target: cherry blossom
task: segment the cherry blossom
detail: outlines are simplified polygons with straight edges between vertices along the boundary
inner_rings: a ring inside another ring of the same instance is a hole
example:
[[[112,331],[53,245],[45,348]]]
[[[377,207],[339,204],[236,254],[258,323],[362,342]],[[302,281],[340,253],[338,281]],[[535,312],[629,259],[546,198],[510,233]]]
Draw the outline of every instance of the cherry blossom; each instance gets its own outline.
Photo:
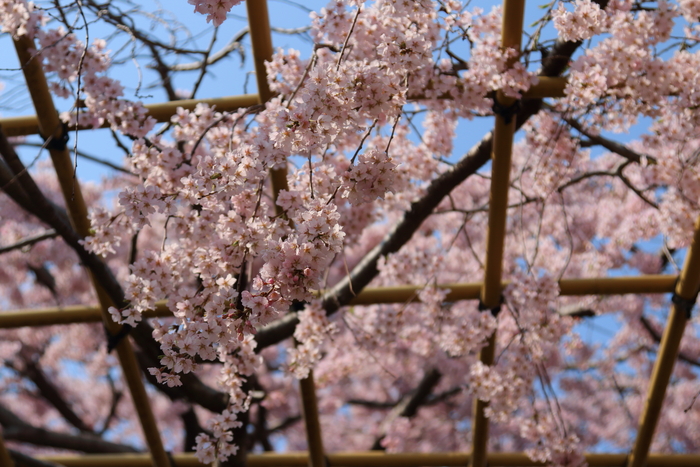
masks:
[[[303,431],[296,425],[301,409],[296,381],[314,374],[326,450],[469,451],[473,400],[488,401],[491,450],[527,452],[533,460],[564,467],[584,465],[583,452],[603,446],[630,450],[669,304],[667,295],[562,296],[558,280],[628,274],[677,273],[689,245],[700,204],[698,2],[649,1],[643,8],[628,0],[560,2],[546,10],[521,51],[501,48],[502,8],[483,9],[458,1],[334,1],[310,15],[309,49],[277,49],[265,66],[272,99],[230,112],[204,103],[177,111],[159,128],[126,80],[116,79],[127,60],[110,35],[86,34],[67,19],[61,5],[0,0],[0,26],[9,39],[26,35],[33,40],[57,102],[68,103],[61,116],[67,126],[109,127],[126,156],[124,171],[97,184],[83,184],[92,230],[81,244],[111,269],[125,299],[108,310],[113,320],[129,326],[139,348],[142,369],[152,386],[154,412],[173,449],[195,450],[204,464],[281,444],[292,450],[307,449]],[[113,355],[108,353],[98,325],[3,330],[0,352],[7,374],[0,377],[0,406],[41,428],[67,434],[79,432],[133,451],[139,430]],[[96,302],[76,253],[56,233],[2,194],[0,289],[4,308],[66,306]],[[483,281],[486,255],[491,174],[489,134],[470,150],[462,143],[475,121],[493,118],[497,93],[520,101],[515,109],[520,131],[513,146],[502,279],[509,281],[500,307],[485,311],[476,300],[450,301],[451,284]],[[171,43],[106,7],[98,11],[86,1],[81,12],[145,50],[154,62],[143,66],[167,93],[186,61],[198,56],[203,81],[231,71],[172,27]],[[692,452],[700,437],[685,427],[700,423],[697,408],[687,410],[696,394],[699,342],[695,317],[684,336],[653,450]],[[415,297],[403,303],[359,305],[352,301],[366,287],[416,285]],[[222,35],[238,1],[188,1]],[[40,160],[28,169],[45,196],[60,209],[65,204],[50,166]],[[565,97],[542,100],[526,97],[541,75],[560,76],[566,67]],[[482,364],[477,355],[495,331],[496,357],[493,365]],[[35,375],[46,374],[60,398],[47,398]],[[148,312],[164,305],[173,317],[148,319]],[[588,335],[605,322],[606,346]],[[57,446],[12,445],[33,453]],[[87,375],[81,380],[64,367],[68,361]],[[35,272],[43,270],[55,280],[54,290]],[[428,394],[416,401],[419,386],[429,386]],[[12,139],[19,148],[28,140]]]

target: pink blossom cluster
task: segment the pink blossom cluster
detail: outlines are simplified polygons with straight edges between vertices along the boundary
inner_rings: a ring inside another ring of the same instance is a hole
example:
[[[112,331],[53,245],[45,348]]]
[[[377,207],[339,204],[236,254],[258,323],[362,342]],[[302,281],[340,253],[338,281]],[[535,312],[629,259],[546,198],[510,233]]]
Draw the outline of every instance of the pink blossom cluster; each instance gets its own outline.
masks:
[[[23,35],[32,33],[36,22],[40,20],[41,16],[38,11],[35,10],[35,6],[33,2],[27,2],[24,0],[0,0],[0,32],[7,32],[15,39]]]
[[[122,86],[105,77],[110,61],[100,40],[87,48],[61,29],[38,33],[48,69],[58,77],[53,90],[64,97],[74,90],[82,60],[81,90],[91,111],[80,116],[93,125],[104,119],[135,137],[127,164],[139,181],[117,180],[122,190],[113,207],[96,206],[99,189],[87,190],[94,232],[84,243],[116,270],[129,305],[110,309],[115,321],[134,325],[163,298],[174,317],[154,324],[161,360],[150,372],[158,382],[176,388],[194,374],[229,395],[227,410],[208,417],[196,442],[199,459],[207,463],[237,453],[233,431],[241,427],[243,411],[282,424],[300,412],[295,379],[315,372],[326,449],[365,449],[376,441],[391,451],[469,450],[468,426],[474,398],[487,401],[493,443],[503,450],[527,450],[535,460],[563,466],[581,466],[581,451],[605,441],[627,448],[641,410],[656,343],[648,328],[661,331],[665,297],[561,297],[557,278],[599,277],[626,267],[640,273],[668,272],[674,265],[670,249],[688,246],[700,202],[699,161],[700,55],[690,46],[663,52],[679,20],[696,21],[695,4],[662,2],[641,11],[628,0],[611,1],[604,11],[592,2],[576,1],[573,14],[562,7],[552,13],[562,39],[580,40],[605,33],[571,62],[566,98],[532,117],[514,146],[503,277],[511,282],[498,316],[470,301],[447,302],[449,290],[437,284],[482,281],[487,245],[490,171],[484,167],[451,191],[396,252],[380,257],[372,286],[416,285],[420,290],[406,303],[346,307],[329,319],[316,294],[345,279],[391,232],[440,175],[454,171],[455,139],[464,120],[491,115],[494,90],[518,98],[536,79],[512,50],[500,50],[501,9],[467,11],[460,1],[424,2],[383,0],[372,3],[334,1],[312,17],[315,46],[307,60],[298,51],[278,51],[267,65],[269,84],[278,96],[261,106],[228,113],[201,104],[191,111],[179,109],[162,135],[150,133],[139,108],[122,100]],[[2,257],[16,275],[0,267],[1,292],[13,306],[51,306],[53,297],[36,282],[25,265],[51,257],[62,299],[85,303],[91,296],[73,255],[62,242],[50,240]],[[93,335],[71,348],[79,331],[46,331],[45,340],[14,329],[3,335],[0,355],[7,360],[27,346],[50,342],[41,361],[56,369],[61,351],[107,375],[114,364]],[[699,423],[696,411],[681,415],[694,391],[696,373],[679,363],[660,423],[667,435],[654,449],[693,449],[700,441],[677,420]],[[619,312],[624,320],[606,348],[600,350],[577,333],[577,318],[564,316],[568,306],[599,314]],[[307,302],[294,333],[295,341],[257,350],[255,336],[287,313],[294,302]],[[595,157],[585,147],[611,131],[624,131],[643,116],[652,121],[639,141],[624,144],[632,154],[612,151]],[[13,242],[44,228],[9,202],[0,204],[0,238]],[[441,377],[418,411],[407,418],[391,414],[434,369]],[[217,24],[232,5],[202,1],[195,6]],[[681,349],[689,360],[700,355],[700,339],[691,331],[684,338]],[[484,366],[476,356],[496,331],[496,361]],[[281,430],[290,449],[306,449],[303,429]],[[35,176],[52,200],[59,201],[57,182],[40,171]],[[285,168],[287,188],[274,194],[269,172]],[[669,248],[663,257],[640,246],[654,238]],[[170,423],[180,413],[161,401],[158,417]],[[4,391],[2,402],[30,400],[29,394]],[[39,422],[48,426],[61,417],[44,408]],[[261,385],[264,399],[255,403],[247,383]],[[452,57],[460,42],[469,52],[463,63]],[[105,383],[95,390],[104,407],[110,392]],[[127,261],[132,241],[138,255]],[[79,392],[68,387],[61,390],[73,398]],[[91,421],[103,409],[91,406]]]
[[[195,6],[195,12],[207,15],[206,22],[213,22],[214,26],[220,26],[225,21],[227,13],[231,10],[232,7],[237,5],[244,0],[188,0],[188,3]]]
[[[109,53],[105,51],[106,43],[103,39],[96,39],[90,47],[86,47],[73,33],[69,33],[62,27],[46,31],[40,30],[37,34],[46,73],[54,73],[58,80],[50,83],[51,90],[60,97],[70,97],[75,91],[74,84],[80,83],[79,95],[84,97],[83,101],[85,108],[78,107],[75,112],[62,114],[62,118],[70,125],[75,125],[99,127],[106,121],[114,131],[119,131],[126,135],[137,137],[145,136],[154,126],[156,120],[147,116],[147,109],[139,102],[133,102],[123,99],[123,86],[116,80],[103,75],[110,65]]]
[[[563,3],[559,3],[558,8],[552,11],[552,15],[555,27],[559,33],[560,38],[567,41],[575,41],[588,39],[603,32],[606,21],[606,15],[599,5],[590,0],[575,0],[574,5],[574,10],[570,12],[565,8]]]
[[[386,152],[376,149],[371,149],[359,155],[357,164],[349,167],[347,171],[343,174],[343,179],[347,192],[346,196],[351,204],[359,204],[372,201],[379,197],[383,197],[388,192],[395,190],[400,190],[401,186],[395,186],[394,181],[394,173],[395,165],[392,159]]]
[[[534,173],[521,180],[533,181],[532,184],[522,183],[528,195],[547,197],[561,185],[563,181],[570,180],[580,167],[581,162],[586,160],[584,153],[579,147],[578,141],[573,138],[569,129],[550,113],[541,112],[524,125],[526,142],[531,147],[543,148],[536,156],[532,156],[526,167],[532,167]]]
[[[318,300],[314,300],[305,307],[298,315],[300,322],[297,326],[294,333],[294,337],[298,345],[288,350],[288,362],[291,373],[296,377],[300,379],[306,378],[310,371],[321,358],[321,347],[327,336],[337,332],[337,328],[336,324],[329,321],[323,308]]]

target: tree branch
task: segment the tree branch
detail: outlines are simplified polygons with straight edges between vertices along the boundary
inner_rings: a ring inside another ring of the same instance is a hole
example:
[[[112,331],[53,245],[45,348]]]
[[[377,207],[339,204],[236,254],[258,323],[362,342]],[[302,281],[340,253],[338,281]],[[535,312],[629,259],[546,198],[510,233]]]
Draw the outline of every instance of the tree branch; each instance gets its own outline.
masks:
[[[50,403],[64,418],[69,423],[82,432],[93,433],[93,429],[86,424],[73,410],[66,400],[63,397],[59,390],[46,376],[43,370],[38,363],[38,354],[34,357],[27,355],[22,355],[22,361],[24,368],[19,368],[15,365],[12,367],[17,371],[32,381],[39,391],[42,397]]]
[[[397,251],[406,244],[424,221],[450,192],[485,165],[490,159],[493,133],[489,132],[455,165],[432,181],[421,199],[412,203],[409,209],[387,235],[383,241],[369,252],[365,256],[349,275],[342,279],[330,290],[323,295],[322,302],[328,316],[332,315],[345,305],[377,276],[378,272],[377,266],[379,259]],[[282,318],[264,327],[256,334],[257,352],[269,346],[276,344],[293,335],[294,329],[299,322],[297,312],[290,312]],[[551,77],[560,76],[568,66],[570,59],[582,42],[567,42],[559,40],[549,50],[538,75]],[[529,118],[539,112],[542,106],[541,98],[521,101],[521,107],[516,117],[516,129],[520,128]],[[607,0],[597,2],[603,9],[607,4]]]
[[[38,243],[44,240],[54,238],[58,236],[57,231],[50,229],[38,234],[24,238],[13,244],[2,247],[0,247],[0,254],[2,254],[18,249]]]
[[[630,161],[641,164],[642,164],[646,158],[646,163],[653,164],[657,163],[656,159],[650,156],[642,155],[628,148],[627,146],[601,136],[592,133],[586,129],[576,120],[560,115],[560,118],[577,131],[588,138],[591,142],[604,147],[610,151],[619,155]]]
[[[296,415],[294,416],[290,416],[286,418],[276,426],[272,428],[268,429],[268,433],[274,433],[285,429],[302,420],[302,415]]]
[[[644,316],[640,316],[640,322],[653,340],[654,340],[657,345],[661,342],[661,334],[655,329],[650,321]],[[700,367],[700,361],[691,357],[685,353],[679,350],[678,359],[696,367]]]
[[[249,32],[249,28],[245,27],[235,35],[233,37],[226,46],[221,49],[204,60],[188,63],[172,65],[168,68],[172,71],[196,71],[201,69],[202,67],[211,65],[226,57],[233,51],[239,51],[239,52],[243,58],[244,50],[241,44],[241,42]]]
[[[387,429],[394,420],[399,417],[403,417],[410,418],[416,415],[418,408],[426,402],[433,389],[439,382],[442,375],[438,370],[434,368],[426,372],[419,384],[413,391],[403,397],[401,401],[393,408],[382,423],[379,434],[370,450],[384,450],[385,448],[381,445],[381,441],[385,438]]]
[[[131,453],[139,451],[131,446],[110,442],[86,433],[79,435],[53,432],[40,427],[36,427],[25,422],[4,406],[0,406],[0,424],[3,428],[3,437],[7,440],[28,443],[41,446],[72,450],[88,453]]]
[[[17,187],[21,192],[16,197],[9,193],[18,204],[54,229],[77,254],[82,262],[91,272],[116,306],[122,306],[125,302],[123,290],[110,269],[100,258],[86,250],[81,243],[82,239],[73,229],[65,213],[58,210],[48,201],[31,177],[0,128],[0,153],[19,183]],[[192,374],[182,375],[183,387],[167,389],[178,389],[179,398],[183,398],[219,413],[227,407],[228,395],[208,387]],[[159,345],[152,339],[153,329],[147,322],[143,321],[130,332],[137,343],[150,357],[141,368],[146,377],[151,376],[147,368],[160,366],[156,356],[160,354]],[[169,395],[164,385],[156,384],[157,388]],[[2,166],[0,166],[0,183],[2,183]]]
[[[105,159],[100,158],[86,153],[80,150],[74,152],[80,157],[102,165],[104,165],[115,170],[132,176],[136,176],[137,175],[121,166],[115,164]],[[45,144],[27,142],[23,142],[15,145],[16,146],[25,146],[45,148]]]
[[[193,452],[196,444],[196,436],[205,431],[200,424],[197,416],[193,408],[191,406],[187,411],[183,412],[180,416],[185,431],[185,435],[183,441],[183,452]]]

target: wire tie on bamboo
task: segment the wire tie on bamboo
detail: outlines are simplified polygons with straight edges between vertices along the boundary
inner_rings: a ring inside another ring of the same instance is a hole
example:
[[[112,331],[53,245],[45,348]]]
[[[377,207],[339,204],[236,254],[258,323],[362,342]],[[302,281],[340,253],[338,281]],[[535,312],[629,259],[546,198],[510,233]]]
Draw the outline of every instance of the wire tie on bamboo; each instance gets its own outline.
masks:
[[[692,311],[696,303],[697,299],[698,292],[696,291],[695,295],[691,299],[687,299],[681,296],[677,292],[677,287],[674,287],[674,291],[672,295],[672,302],[679,310],[684,311],[687,319],[691,319],[692,315]],[[676,281],[676,286],[680,280],[680,276]]]
[[[107,344],[107,353],[111,353],[119,344],[130,332],[132,328],[132,326],[128,324],[123,324],[120,330],[115,334],[111,334],[108,329],[106,325],[104,327],[106,336]]]
[[[493,96],[493,102],[492,109],[495,115],[499,115],[503,118],[506,125],[510,124],[514,116],[520,111],[521,107],[521,101],[517,100],[512,104],[508,106],[499,103],[497,97]]]
[[[44,145],[46,149],[61,151],[66,149],[69,138],[69,131],[68,126],[64,121],[60,126],[61,130],[61,134],[57,136],[55,135],[51,135],[47,137],[41,135],[44,141]]]
[[[478,310],[481,312],[486,311],[490,311],[490,312],[495,319],[501,311],[502,304],[504,303],[504,298],[505,297],[501,296],[500,303],[494,307],[489,307],[485,305],[480,299],[478,305]]]

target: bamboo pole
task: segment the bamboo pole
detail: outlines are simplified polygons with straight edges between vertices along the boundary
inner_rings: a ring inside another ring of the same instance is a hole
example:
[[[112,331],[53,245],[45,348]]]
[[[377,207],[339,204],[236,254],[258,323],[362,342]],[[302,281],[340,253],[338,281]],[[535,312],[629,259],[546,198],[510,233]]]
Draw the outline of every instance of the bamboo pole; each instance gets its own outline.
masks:
[[[690,309],[686,309],[674,299],[667,325],[664,331],[652,374],[649,390],[641,418],[636,441],[627,467],[642,467],[646,465],[648,454],[662,407],[665,394],[679,350],[685,327],[690,315]],[[700,217],[696,219],[694,237],[688,250],[684,265],[675,292],[677,297],[691,307],[695,302],[700,286]]]
[[[14,43],[37,115],[40,133],[44,137],[60,141],[64,130],[52,100],[41,63],[31,52],[35,47],[33,40],[26,36],[20,36]],[[159,467],[169,467],[170,463],[164,449],[144,386],[134,352],[128,339],[121,339],[116,348],[123,372],[148,445],[154,462]],[[90,225],[87,215],[87,209],[78,182],[74,178],[73,167],[67,147],[61,149],[51,148],[49,152],[55,169],[72,223],[76,231],[83,237],[89,235]],[[117,335],[121,327],[112,320],[107,310],[112,304],[108,296],[90,274],[90,277],[100,302],[104,324],[111,335]]]
[[[564,90],[565,90],[567,83],[567,77],[556,77],[538,76],[538,83],[532,86],[526,91],[523,94],[523,99],[559,98],[565,96]]]
[[[470,459],[470,455],[466,453],[449,452],[441,453],[410,453],[390,454],[374,451],[368,452],[340,452],[327,455],[329,467],[389,467],[456,466],[466,465]],[[59,455],[37,456],[37,459],[56,463],[69,467],[149,467],[153,465],[147,454],[101,454],[99,455]],[[308,463],[308,452],[292,452],[290,453],[269,453],[249,455],[246,459],[246,466],[251,467],[305,467]],[[700,454],[649,454],[647,467],[697,467],[700,463]],[[486,456],[490,467],[541,466],[545,464],[532,461],[523,453],[490,453]],[[589,467],[625,467],[628,454],[603,454],[584,454]],[[203,466],[192,453],[172,454],[175,465],[179,467],[198,467]]]
[[[14,467],[14,463],[6,446],[3,438],[0,433],[0,466]]]
[[[487,244],[484,277],[484,285],[481,291],[481,305],[494,311],[501,304],[503,257],[507,217],[513,138],[516,125],[515,117],[516,111],[509,112],[516,103],[515,99],[506,96],[499,90],[496,95],[494,104],[502,109],[503,113],[496,112],[493,145],[491,156],[492,166]],[[475,398],[473,408],[472,431],[472,450],[471,467],[485,467],[487,463],[487,450],[489,431],[489,422],[485,412],[488,402]],[[520,52],[525,0],[504,0],[502,27],[502,49],[511,48]],[[496,337],[494,332],[488,339],[485,347],[481,349],[479,356],[481,363],[491,366],[494,361]],[[508,66],[512,65],[518,57],[508,61]]]
[[[259,103],[259,96],[255,94],[240,95],[216,98],[179,100],[159,103],[145,104],[144,106],[148,111],[148,115],[154,118],[159,122],[169,122],[173,115],[177,114],[177,108],[181,108],[192,111],[199,103],[215,106],[217,111],[223,112],[236,110],[240,108],[253,106]],[[23,116],[0,119],[0,125],[8,137],[13,136],[22,136],[35,134],[39,134],[39,122],[36,115]],[[78,130],[94,129],[94,127],[78,126]],[[104,128],[109,127],[109,122],[104,122],[100,128]],[[71,126],[71,130],[76,129]]]
[[[305,425],[307,441],[309,448],[308,465],[311,467],[326,467],[326,457],[324,451],[320,424],[318,406],[313,375],[313,371],[309,371],[309,377],[299,380],[302,403],[302,408]],[[248,467],[253,467],[250,463]]]
[[[159,103],[144,104],[149,116],[153,117],[159,122],[168,122],[175,113],[179,107],[192,111],[200,103],[216,107],[216,111],[234,111],[240,108],[248,107],[266,101],[256,94],[247,94],[243,95],[229,96],[215,98],[193,99],[170,101]],[[564,92],[567,82],[566,77],[553,77],[539,76],[539,82],[523,93],[523,99],[550,98],[564,97]],[[35,114],[15,117],[1,118],[0,125],[8,137],[22,136],[39,134],[39,123]],[[409,100],[424,100],[426,96],[413,96]],[[94,127],[79,126],[77,130],[93,129]],[[105,128],[109,126],[109,122],[104,122],[100,128]],[[444,98],[449,100],[453,97],[447,93]]]
[[[623,276],[622,277],[582,279],[563,279],[559,281],[561,296],[608,295],[641,293],[645,294],[672,293],[678,276],[671,275]],[[54,307],[8,311],[0,313],[0,329],[28,326],[41,326],[99,322],[103,318],[99,306],[75,305],[77,306]],[[377,304],[406,303],[416,300],[421,286],[403,286],[368,288],[360,292],[349,304],[358,306]],[[439,284],[438,288],[450,290],[445,299],[447,303],[463,300],[474,300],[480,298],[483,283],[462,283],[458,284]],[[161,317],[169,317],[173,314],[167,307],[165,301],[158,301],[154,310],[148,310],[143,313],[144,318]],[[500,287],[505,288],[511,282],[503,281]]]
[[[568,82],[566,77],[558,77],[538,76],[538,82],[522,93],[522,99],[529,99],[554,98],[565,97],[564,91]],[[418,101],[432,99],[427,97],[423,94],[414,94],[407,97],[408,101]],[[438,99],[450,100],[454,98],[451,93],[446,93],[439,96]]]
[[[253,51],[256,78],[260,103],[265,103],[273,97],[267,81],[267,74],[265,65],[265,61],[271,61],[273,52],[267,4],[266,0],[247,0],[246,4],[249,22],[250,33]],[[278,194],[281,189],[288,190],[286,167],[271,170],[271,180],[273,192]]]

